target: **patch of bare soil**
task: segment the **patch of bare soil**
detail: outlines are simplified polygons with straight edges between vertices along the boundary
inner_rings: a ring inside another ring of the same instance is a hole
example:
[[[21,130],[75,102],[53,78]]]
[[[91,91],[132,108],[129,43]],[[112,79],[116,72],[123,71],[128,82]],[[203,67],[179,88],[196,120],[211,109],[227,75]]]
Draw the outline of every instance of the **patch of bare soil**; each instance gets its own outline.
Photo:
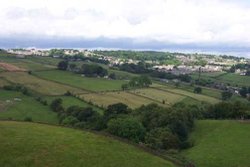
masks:
[[[0,62],[0,67],[7,71],[12,72],[24,72],[28,70],[21,68],[14,65],[2,62]]]

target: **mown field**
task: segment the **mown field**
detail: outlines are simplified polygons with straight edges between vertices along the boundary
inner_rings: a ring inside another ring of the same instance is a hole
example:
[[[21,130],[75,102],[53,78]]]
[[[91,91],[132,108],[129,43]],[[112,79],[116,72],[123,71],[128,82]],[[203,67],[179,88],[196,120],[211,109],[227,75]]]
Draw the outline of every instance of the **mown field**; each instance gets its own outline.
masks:
[[[199,167],[249,167],[250,165],[249,159],[250,155],[250,144],[249,140],[250,136],[250,122],[245,122],[245,123],[237,121],[229,120],[205,120],[201,121],[197,121],[196,126],[192,134],[190,139],[194,141],[194,147],[193,147],[182,152],[182,154],[194,162]]]
[[[144,89],[138,89],[130,91],[131,93],[145,97],[150,99],[159,103],[163,103],[163,101],[166,105],[170,105],[169,106],[181,101],[186,97],[181,95],[170,93],[172,92],[168,92],[156,89],[150,88],[146,88]]]
[[[122,92],[110,92],[104,93],[106,92],[101,93],[97,93],[83,94],[79,96],[84,99],[86,101],[91,102],[99,106],[106,107],[111,104],[119,103],[123,103],[128,105],[131,108],[136,108],[141,106],[142,105],[146,105],[152,103],[157,103],[157,101],[152,101],[152,99],[151,99],[133,94],[128,92],[124,92],[120,91]],[[159,103],[158,103],[158,104],[162,105]]]
[[[102,78],[95,78],[83,77],[79,74],[75,74],[71,72],[65,71],[54,70],[52,71],[47,71],[35,72],[34,74],[42,78],[53,81],[59,82],[63,84],[67,84],[71,86],[77,87],[83,89],[91,91],[99,91],[116,90],[120,90],[123,83],[125,83],[125,81],[121,80],[110,80]]]
[[[177,88],[170,85],[164,85],[157,84],[153,85],[154,88],[162,91],[168,93],[177,94],[175,95],[183,96],[187,97],[192,98],[199,101],[203,101],[213,104],[218,103],[220,100],[217,98],[211,97],[213,96],[209,96],[202,94],[197,94],[192,92],[191,90],[189,91],[182,89]],[[203,89],[202,90],[203,92]]]
[[[152,155],[132,146],[107,137],[102,136],[83,131],[60,127],[31,123],[12,122],[0,121],[0,166],[37,167],[67,167],[72,166],[79,167],[77,166],[92,167],[118,167],[116,166],[125,167],[172,167],[175,166],[171,163],[158,157]]]
[[[0,77],[1,77],[13,83],[18,83],[23,85],[30,89],[38,92],[42,94],[49,95],[61,95],[68,91],[74,92],[77,93],[84,93],[85,91],[80,89],[65,85],[41,79],[27,73],[23,72],[2,72],[1,74],[0,72]]]
[[[57,124],[58,122],[57,114],[52,111],[49,106],[45,106],[35,100],[34,98],[26,96],[18,92],[10,91],[0,90],[0,119],[8,119],[19,120],[23,120],[28,117],[32,118],[33,121],[49,123],[53,124]]]

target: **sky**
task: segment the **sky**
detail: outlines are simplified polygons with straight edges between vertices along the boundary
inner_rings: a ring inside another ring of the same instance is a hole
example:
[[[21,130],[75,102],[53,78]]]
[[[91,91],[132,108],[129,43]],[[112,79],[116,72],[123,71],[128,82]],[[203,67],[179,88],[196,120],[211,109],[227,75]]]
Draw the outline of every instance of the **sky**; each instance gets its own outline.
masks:
[[[187,50],[198,52],[210,52],[231,53],[237,55],[250,56],[250,0],[69,0],[9,0],[7,1],[1,0],[0,13],[0,47],[46,47],[103,48],[140,49],[165,50]]]

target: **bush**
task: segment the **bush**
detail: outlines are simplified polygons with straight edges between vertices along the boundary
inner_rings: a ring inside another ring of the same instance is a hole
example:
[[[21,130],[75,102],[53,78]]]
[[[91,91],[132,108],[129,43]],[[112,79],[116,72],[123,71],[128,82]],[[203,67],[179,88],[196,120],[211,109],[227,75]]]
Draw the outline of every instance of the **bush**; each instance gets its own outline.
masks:
[[[76,118],[72,116],[67,116],[69,117],[65,117],[62,122],[63,125],[72,126],[73,126],[80,121]]]
[[[168,128],[155,128],[146,134],[145,141],[146,145],[147,145],[152,148],[157,149],[164,149],[166,150],[171,149],[175,149],[179,148],[179,142],[180,144],[178,137],[172,134],[171,130]]]
[[[62,103],[62,99],[60,98],[56,98],[58,99],[55,99],[52,101],[50,106],[51,108],[54,112],[58,112],[63,111]]]
[[[33,118],[28,116],[24,118],[24,121],[30,122],[34,121],[31,119]]]
[[[108,123],[107,127],[108,132],[114,135],[124,138],[129,139],[137,143],[143,140],[145,135],[145,129],[140,122],[132,118],[126,117],[127,118],[123,118],[111,119]]]

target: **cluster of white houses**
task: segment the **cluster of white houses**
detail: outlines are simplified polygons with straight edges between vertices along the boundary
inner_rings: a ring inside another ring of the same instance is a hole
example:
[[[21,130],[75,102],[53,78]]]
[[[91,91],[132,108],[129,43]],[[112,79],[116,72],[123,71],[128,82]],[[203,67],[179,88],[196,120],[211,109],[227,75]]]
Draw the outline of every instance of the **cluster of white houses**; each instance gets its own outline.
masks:
[[[153,69],[163,72],[169,72],[175,74],[189,74],[195,72],[200,72],[198,71],[205,72],[221,72],[223,69],[223,67],[221,66],[207,65],[203,67],[201,66],[190,66],[182,65],[178,66],[170,65],[155,65],[157,66],[153,66]]]

